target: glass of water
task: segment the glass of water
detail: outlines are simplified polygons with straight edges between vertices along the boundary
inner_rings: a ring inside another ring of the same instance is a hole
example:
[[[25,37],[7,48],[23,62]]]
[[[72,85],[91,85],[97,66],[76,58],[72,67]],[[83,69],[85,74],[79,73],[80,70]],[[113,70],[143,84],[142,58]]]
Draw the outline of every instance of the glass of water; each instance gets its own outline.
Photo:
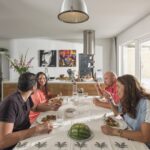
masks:
[[[88,92],[84,92],[84,97],[88,97]]]
[[[62,110],[58,110],[57,113],[56,118],[56,122],[62,124],[64,120],[64,111]]]

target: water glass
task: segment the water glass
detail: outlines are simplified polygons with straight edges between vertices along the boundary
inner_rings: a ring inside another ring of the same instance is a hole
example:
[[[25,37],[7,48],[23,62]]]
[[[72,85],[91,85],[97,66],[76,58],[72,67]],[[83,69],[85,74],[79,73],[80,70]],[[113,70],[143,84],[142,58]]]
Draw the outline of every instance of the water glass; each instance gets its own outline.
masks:
[[[84,97],[88,97],[88,92],[84,92]]]
[[[68,104],[69,102],[69,98],[70,97],[66,96],[64,97],[63,98],[63,104]]]
[[[56,122],[61,123],[63,123],[64,119],[64,111],[60,110],[62,111],[58,110],[57,113],[56,118]]]

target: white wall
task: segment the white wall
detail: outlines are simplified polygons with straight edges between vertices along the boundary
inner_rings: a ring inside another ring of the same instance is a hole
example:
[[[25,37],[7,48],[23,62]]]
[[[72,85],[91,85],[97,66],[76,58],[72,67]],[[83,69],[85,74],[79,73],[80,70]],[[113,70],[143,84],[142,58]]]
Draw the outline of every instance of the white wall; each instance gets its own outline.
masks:
[[[118,35],[117,37],[117,41],[118,45],[120,45],[129,41],[133,41],[132,40],[144,38],[148,36],[150,37],[150,15],[149,15],[137,23],[126,30]]]
[[[68,42],[60,41],[55,41],[47,39],[12,39],[10,43],[10,54],[12,59],[14,58],[18,59],[20,55],[21,54],[25,54],[25,53],[29,48],[29,54],[28,52],[27,60],[31,58],[32,57],[34,57],[34,59],[32,62],[32,66],[34,67],[29,70],[35,73],[36,73],[39,71],[45,71],[45,68],[43,67],[39,67],[38,52],[40,50],[48,50],[71,49],[75,49],[77,50],[77,54],[83,52],[83,44],[77,43]],[[54,76],[57,77],[61,74],[66,74],[67,76],[67,71],[68,67],[48,67],[48,69],[50,76]],[[102,52],[103,48],[100,46],[96,46],[97,59],[96,68],[103,68],[103,56]],[[18,76],[18,74],[11,69],[10,70],[10,80],[17,80]],[[78,54],[77,56],[77,66],[75,67],[71,67],[71,69],[74,69],[78,73],[79,64],[78,59]]]
[[[106,39],[102,39],[96,40],[96,45],[100,46],[103,51],[103,58],[102,63],[103,65],[102,70],[103,68],[103,73],[107,71],[112,70],[111,67],[111,59],[112,55],[111,57],[112,43],[112,39],[110,38]],[[98,55],[96,60],[97,62],[98,64],[100,60],[99,56]]]
[[[0,39],[0,48],[4,48],[9,49],[10,44],[10,40],[8,40]]]
[[[96,70],[101,69],[103,72],[103,47],[101,46],[96,46],[95,49],[95,53],[94,58],[95,62],[94,67],[95,65],[94,72],[96,72]]]

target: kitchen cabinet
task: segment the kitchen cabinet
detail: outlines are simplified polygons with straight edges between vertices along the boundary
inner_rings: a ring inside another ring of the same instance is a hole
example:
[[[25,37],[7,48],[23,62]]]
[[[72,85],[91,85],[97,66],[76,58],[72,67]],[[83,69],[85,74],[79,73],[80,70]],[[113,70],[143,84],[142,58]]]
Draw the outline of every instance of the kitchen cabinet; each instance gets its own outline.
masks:
[[[55,94],[59,94],[61,91],[63,96],[71,96],[72,94],[72,89],[73,85],[72,82],[66,81],[59,81],[61,82],[57,81],[51,81],[53,82],[48,82],[48,86],[50,91]],[[2,97],[3,97],[2,99],[12,93],[17,90],[17,82],[5,81],[3,81],[2,86]],[[88,92],[88,95],[95,95],[96,97],[97,93],[95,86],[95,82],[77,82],[77,88],[83,88],[84,90],[84,92]]]

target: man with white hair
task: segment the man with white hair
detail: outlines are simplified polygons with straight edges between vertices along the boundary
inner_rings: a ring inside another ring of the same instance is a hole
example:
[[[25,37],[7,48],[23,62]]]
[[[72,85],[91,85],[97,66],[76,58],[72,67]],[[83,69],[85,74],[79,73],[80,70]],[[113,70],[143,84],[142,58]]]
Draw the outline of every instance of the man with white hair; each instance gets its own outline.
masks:
[[[117,84],[116,86],[117,77],[115,73],[110,71],[106,72],[105,71],[104,78],[105,90],[104,88],[103,90],[99,84],[96,84],[96,87],[99,95],[102,96],[103,96],[104,92],[106,91],[110,93],[114,101],[113,103],[116,105],[119,103],[119,98],[117,94]],[[94,98],[93,103],[97,106],[108,108],[111,108],[109,102],[104,102],[98,99],[99,98]]]

